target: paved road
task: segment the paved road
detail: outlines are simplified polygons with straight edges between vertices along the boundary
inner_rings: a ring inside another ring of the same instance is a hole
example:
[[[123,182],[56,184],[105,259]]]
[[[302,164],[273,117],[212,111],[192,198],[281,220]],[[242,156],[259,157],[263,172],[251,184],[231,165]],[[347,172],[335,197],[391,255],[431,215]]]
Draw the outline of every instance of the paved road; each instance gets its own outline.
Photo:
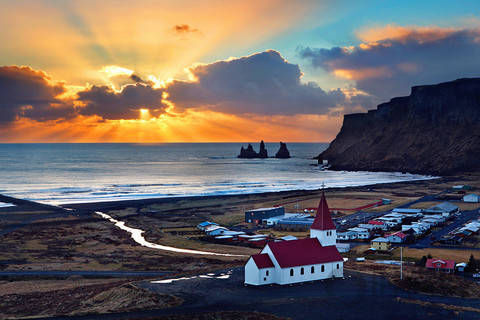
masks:
[[[327,280],[290,286],[284,286],[244,287],[243,282],[243,269],[234,269],[232,276],[228,279],[200,278],[157,284],[147,281],[139,282],[138,286],[160,294],[171,294],[181,297],[185,302],[181,306],[167,309],[114,314],[70,317],[55,317],[50,319],[58,320],[62,319],[77,320],[106,319],[140,319],[173,314],[197,314],[201,312],[209,312],[235,310],[240,311],[259,311],[293,319],[345,319],[452,319],[458,317],[453,311],[431,306],[427,307],[415,304],[409,304],[398,302],[397,297],[439,303],[480,308],[480,300],[429,296],[405,291],[392,285],[382,277],[361,274],[347,271],[345,279]],[[462,312],[461,319],[478,319],[478,313],[468,312]]]
[[[414,248],[425,248],[429,247],[436,248],[459,249],[463,249],[458,247],[442,246],[430,246],[430,238],[433,237],[436,239],[440,239],[443,236],[447,234],[457,228],[465,224],[470,220],[478,218],[479,214],[478,210],[471,210],[469,211],[462,211],[460,216],[456,217],[454,221],[450,224],[437,231],[434,232],[430,235],[420,240],[415,243],[407,246]],[[466,250],[480,250],[480,248],[463,248]]]
[[[69,271],[65,271],[61,270],[57,271],[37,271],[24,270],[20,271],[0,271],[0,277],[28,277],[37,276],[56,277],[83,276],[94,277],[121,278],[144,277],[154,277],[163,276],[169,274],[169,272],[147,271],[85,271],[81,270]]]

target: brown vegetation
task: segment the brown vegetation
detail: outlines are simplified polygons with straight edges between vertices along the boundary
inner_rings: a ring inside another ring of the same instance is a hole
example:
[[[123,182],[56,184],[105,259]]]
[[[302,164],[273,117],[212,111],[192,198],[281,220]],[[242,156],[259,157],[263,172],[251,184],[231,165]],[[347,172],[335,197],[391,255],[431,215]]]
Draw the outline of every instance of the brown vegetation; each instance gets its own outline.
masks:
[[[16,293],[10,293],[1,295],[0,304],[0,318],[20,318],[34,316],[73,315],[93,313],[121,312],[128,311],[165,308],[182,304],[182,300],[172,295],[161,295],[152,293],[136,287],[130,284],[126,280],[118,281],[96,284],[75,286],[66,288],[60,284],[57,288],[50,290],[36,290],[34,287],[30,292]]]

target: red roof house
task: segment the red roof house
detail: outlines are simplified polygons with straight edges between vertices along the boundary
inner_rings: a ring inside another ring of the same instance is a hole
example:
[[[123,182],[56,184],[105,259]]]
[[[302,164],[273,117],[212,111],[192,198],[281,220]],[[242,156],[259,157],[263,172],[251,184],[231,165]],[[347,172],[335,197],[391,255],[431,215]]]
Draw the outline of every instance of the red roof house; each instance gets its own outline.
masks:
[[[384,222],[375,220],[371,220],[367,222],[369,223],[367,224],[376,225],[384,225]]]
[[[432,259],[427,259],[426,266],[426,268],[431,269],[438,271],[443,271],[448,273],[453,272],[454,272],[455,266],[455,262],[452,260]]]
[[[324,193],[322,193],[322,196],[318,207],[316,216],[312,225],[311,224],[311,229],[320,230],[331,230],[336,228],[331,218],[329,208]]]

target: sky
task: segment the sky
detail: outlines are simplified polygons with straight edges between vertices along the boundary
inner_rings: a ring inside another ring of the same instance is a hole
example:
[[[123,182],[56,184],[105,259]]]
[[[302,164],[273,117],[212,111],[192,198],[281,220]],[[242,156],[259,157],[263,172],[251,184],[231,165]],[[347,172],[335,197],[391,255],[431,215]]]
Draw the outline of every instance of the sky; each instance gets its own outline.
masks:
[[[244,142],[249,141],[328,142],[334,139],[341,127],[344,114],[367,111],[397,96],[408,95],[412,86],[480,76],[480,1],[466,0],[458,2],[439,0],[288,1],[284,0],[228,1],[81,0],[0,0],[0,142]]]

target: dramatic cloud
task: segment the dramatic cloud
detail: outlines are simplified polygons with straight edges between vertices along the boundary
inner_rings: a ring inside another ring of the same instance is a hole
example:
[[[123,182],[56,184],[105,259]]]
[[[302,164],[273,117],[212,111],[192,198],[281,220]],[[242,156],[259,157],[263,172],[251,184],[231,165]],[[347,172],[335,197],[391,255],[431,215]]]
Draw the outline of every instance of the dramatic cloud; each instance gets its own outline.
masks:
[[[175,25],[173,29],[174,29],[175,32],[179,34],[192,33],[198,32],[198,29],[191,28],[189,25],[185,24],[180,24],[182,25]]]
[[[74,111],[72,105],[67,101],[57,98],[66,91],[63,83],[57,83],[51,82],[50,78],[44,73],[40,71],[36,71],[28,67],[6,66],[0,68],[0,122],[4,123],[13,121],[19,117],[23,117],[38,120],[45,120],[63,118],[71,116]]]
[[[385,100],[395,96],[408,94],[410,87],[414,85],[429,84],[465,77],[480,77],[480,30],[464,30],[440,28],[411,28],[388,26],[381,29],[371,29],[360,32],[358,36],[366,42],[354,47],[323,49],[304,48],[300,50],[301,57],[311,60],[313,66],[323,69],[339,77],[355,81],[357,88]]]
[[[156,89],[149,85],[141,83],[123,86],[120,92],[116,92],[111,88],[107,86],[95,86],[77,93],[78,97],[77,100],[86,106],[78,109],[81,115],[97,115],[105,119],[136,119],[140,118],[140,109],[149,110],[150,115],[157,116],[164,112],[167,106],[162,101],[163,89]]]
[[[276,51],[270,50],[245,57],[216,62],[211,64],[197,65],[189,69],[192,77],[196,81],[173,81],[166,89],[169,94],[169,99],[178,107],[184,108],[197,107],[204,107],[211,108],[217,111],[238,114],[252,113],[257,114],[325,114],[331,109],[345,102],[345,95],[340,89],[329,91],[323,91],[315,82],[301,83],[302,73],[297,65],[289,63]]]

